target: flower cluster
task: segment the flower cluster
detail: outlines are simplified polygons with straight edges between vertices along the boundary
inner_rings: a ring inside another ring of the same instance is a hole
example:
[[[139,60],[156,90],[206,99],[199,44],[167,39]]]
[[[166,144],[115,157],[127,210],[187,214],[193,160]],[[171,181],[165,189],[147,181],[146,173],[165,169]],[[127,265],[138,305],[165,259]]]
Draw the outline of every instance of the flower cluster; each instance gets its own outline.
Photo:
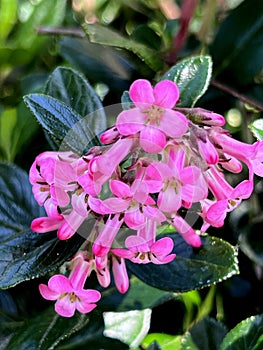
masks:
[[[94,147],[81,157],[71,152],[44,152],[37,157],[30,170],[30,180],[33,186],[33,192],[38,204],[44,206],[48,216],[34,219],[31,226],[35,232],[45,232],[57,230],[58,239],[67,240],[77,232],[86,238],[85,243],[69,264],[70,276],[56,275],[49,280],[48,285],[40,284],[40,292],[47,300],[56,300],[55,309],[61,316],[71,317],[76,309],[83,313],[90,312],[95,306],[101,295],[98,291],[83,289],[88,277],[94,270],[101,286],[106,287],[110,285],[112,269],[116,289],[125,294],[129,287],[129,281],[125,263],[126,259],[139,264],[153,263],[164,264],[171,262],[175,257],[173,240],[169,237],[158,238],[158,228],[165,223],[171,225],[190,246],[201,247],[201,237],[182,214],[197,205],[196,216],[202,221],[200,231],[204,233],[210,226],[221,227],[227,214],[252,194],[254,174],[263,176],[263,143],[258,141],[250,145],[236,140],[222,127],[226,121],[221,115],[198,108],[181,109],[176,107],[179,97],[178,87],[170,80],[162,80],[153,87],[147,80],[139,79],[130,86],[129,94],[133,104],[131,108],[124,110],[117,116],[116,124],[102,134],[100,138],[102,145]],[[228,182],[224,171],[235,174],[242,171],[245,164],[247,168],[248,177],[233,188]]]

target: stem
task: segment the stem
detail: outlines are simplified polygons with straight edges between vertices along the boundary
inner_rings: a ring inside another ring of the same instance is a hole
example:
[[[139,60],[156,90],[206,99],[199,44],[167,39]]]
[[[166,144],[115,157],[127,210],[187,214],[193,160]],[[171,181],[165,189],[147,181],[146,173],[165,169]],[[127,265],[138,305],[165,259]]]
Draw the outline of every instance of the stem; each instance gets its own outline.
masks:
[[[44,26],[40,26],[36,28],[37,33],[40,34],[46,35],[46,34],[65,35],[70,35],[80,37],[85,37],[85,34],[82,29],[76,28],[71,27],[73,28],[54,27]]]
[[[225,92],[237,98],[241,101],[251,106],[260,111],[263,111],[263,105],[259,103],[253,99],[242,94],[237,91],[231,87],[228,86],[215,80],[212,80],[210,84]]]

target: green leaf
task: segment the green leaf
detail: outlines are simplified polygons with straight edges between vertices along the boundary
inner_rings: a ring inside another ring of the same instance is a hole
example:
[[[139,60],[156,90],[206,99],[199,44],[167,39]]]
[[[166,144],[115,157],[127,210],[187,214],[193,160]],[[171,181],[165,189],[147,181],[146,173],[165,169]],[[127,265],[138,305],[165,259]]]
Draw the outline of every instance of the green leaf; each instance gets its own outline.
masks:
[[[116,91],[119,93],[128,88],[135,72],[134,62],[128,59],[127,55],[123,51],[117,50],[109,46],[104,46],[97,44],[91,43],[85,38],[79,38],[65,37],[60,40],[60,52],[63,58],[74,66],[79,68],[92,83],[96,83],[101,82],[109,86],[111,91]]]
[[[96,135],[98,135],[107,128],[106,118],[102,104],[98,96],[93,88],[85,78],[83,75],[71,68],[61,67],[57,67],[50,76],[44,90],[44,94],[49,95],[64,103],[78,113],[83,117],[87,116],[86,120],[89,128]]]
[[[13,1],[7,0],[0,0],[0,41],[5,39],[7,37],[16,21],[17,15],[17,0],[11,0]]]
[[[53,307],[52,307],[26,321],[22,327],[13,335],[5,349],[10,350],[50,350],[54,349],[65,339],[69,337],[85,326],[86,326],[90,319],[85,315],[78,313],[71,318],[64,318],[55,313]]]
[[[152,49],[147,46],[127,37],[122,36],[122,35],[110,28],[97,23],[89,24],[83,24],[83,28],[88,36],[89,40],[93,43],[121,48],[132,52],[137,55],[140,59],[146,63],[152,70],[157,72],[163,68],[163,62],[158,51]]]
[[[56,142],[60,143],[66,148],[81,155],[86,151],[89,145],[97,145],[99,141],[97,141],[96,135],[90,130],[87,122],[88,118],[83,118],[75,111],[62,102],[50,96],[42,94],[30,94],[25,96],[24,97],[24,101],[44,129],[54,138]]]
[[[261,117],[253,122],[248,126],[251,131],[257,140],[263,140],[263,120]]]
[[[37,27],[42,26],[57,26],[61,24],[63,20],[65,13],[66,8],[66,4],[64,0],[57,0],[49,1],[41,0],[32,4],[27,2],[21,5],[20,6],[20,13],[27,14],[29,15],[18,27],[11,41],[18,47],[25,48],[30,51],[31,55],[39,50],[43,44],[47,39],[44,37],[40,37],[36,30]]]
[[[0,117],[0,145],[5,155],[5,159],[8,161],[13,161],[12,152],[12,135],[14,132],[17,121],[17,115],[15,107],[4,111]]]
[[[176,293],[167,292],[150,286],[144,283],[135,276],[131,276],[130,281],[129,280],[130,285],[128,291],[124,294],[119,293],[115,288],[108,289],[103,293],[103,297],[100,303],[99,308],[105,311],[125,311],[137,309],[138,310],[155,307],[163,303],[176,297]]]
[[[256,315],[258,316],[253,316],[244,320],[235,327],[227,334],[222,343],[219,350],[261,350],[263,347],[263,315]]]
[[[230,277],[234,274],[238,273],[238,267],[237,254],[234,247],[222,240],[215,237],[210,237],[207,235],[201,236],[202,242],[201,248],[197,249],[190,246],[183,240],[179,234],[170,235],[174,242],[176,257],[171,263],[162,265],[147,264],[143,265],[134,264],[127,262],[128,269],[144,282],[156,288],[169,291],[178,292],[183,292],[201,288],[221,281]]]
[[[205,317],[199,322],[194,325],[186,334],[182,340],[182,345],[180,350],[187,350],[188,343],[191,342],[193,343],[197,350],[218,350],[221,343],[223,339],[227,332],[227,329],[222,324],[218,322],[214,319],[209,317]]]
[[[148,332],[150,327],[151,309],[146,309],[142,310],[135,310],[124,312],[104,312],[104,318],[105,326],[104,335],[108,337],[118,339],[128,345],[132,348],[139,346],[141,342]]]
[[[218,75],[223,72],[224,77],[233,84],[233,82],[237,83],[242,86],[255,83],[255,77],[262,71],[263,67],[262,55],[263,51],[263,2],[256,0],[245,0],[236,8],[230,13],[222,24],[210,48],[211,56],[212,54],[214,65],[214,73]],[[253,64],[251,64],[251,59],[253,59]]]
[[[142,342],[141,347],[144,349],[148,348],[153,342],[157,343],[160,346],[161,350],[175,350],[179,349],[182,340],[182,336],[175,336],[163,333],[149,333]]]
[[[17,108],[8,109],[4,111],[0,118],[0,147],[3,151],[4,155],[3,160],[6,160],[10,162],[14,162],[16,156],[20,153],[22,149],[25,150],[25,146],[31,141],[33,137],[36,133],[39,127],[36,121],[28,110],[25,106],[24,103],[20,103]]]
[[[212,71],[212,61],[210,56],[204,56],[195,56],[184,59],[171,68],[166,72],[162,78],[162,80],[166,79],[174,81],[178,85],[180,92],[180,96],[179,100],[178,107],[193,107],[201,96],[205,93],[207,89],[210,82]]]
[[[61,342],[58,347],[58,350],[84,350],[91,349],[98,350],[96,349],[115,350],[127,350],[128,346],[116,339],[109,338],[103,335],[104,327],[104,323],[102,314],[95,309],[89,314],[85,317],[89,318],[89,323],[87,324],[84,322],[82,329],[69,338],[66,339]]]
[[[42,276],[62,265],[66,260],[73,256],[83,242],[83,238],[78,235],[74,235],[69,241],[61,241],[57,238],[55,233],[40,234],[31,231],[30,226],[32,220],[37,217],[45,215],[43,208],[38,205],[33,196],[31,184],[29,183],[27,173],[14,165],[0,163],[0,257],[0,271],[1,277],[0,284],[0,288],[5,289],[27,280]]]

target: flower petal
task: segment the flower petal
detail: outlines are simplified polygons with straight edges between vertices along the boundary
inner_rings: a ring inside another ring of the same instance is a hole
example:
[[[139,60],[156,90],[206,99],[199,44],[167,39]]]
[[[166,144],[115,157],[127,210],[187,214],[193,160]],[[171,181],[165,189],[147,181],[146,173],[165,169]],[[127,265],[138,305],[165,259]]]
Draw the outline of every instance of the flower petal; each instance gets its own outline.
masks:
[[[177,192],[173,186],[168,186],[165,191],[161,191],[159,194],[157,202],[158,206],[161,211],[171,213],[175,213],[181,206],[181,200],[182,202],[181,193],[181,188],[177,187]]]
[[[71,317],[74,315],[76,307],[75,304],[75,302],[71,302],[69,295],[67,295],[62,298],[57,300],[57,301],[55,304],[55,311],[60,315],[64,317]]]
[[[69,280],[66,276],[58,274],[53,276],[49,279],[48,286],[49,288],[54,291],[61,294],[73,292],[73,288]]]
[[[151,248],[151,252],[155,254],[157,257],[161,256],[165,256],[169,254],[170,254],[174,247],[174,243],[172,239],[168,237],[165,237],[158,240],[154,243],[152,244]]]
[[[131,191],[130,186],[121,181],[117,180],[111,180],[110,183],[110,189],[112,193],[116,196],[121,198],[126,197],[132,197],[132,195]]]
[[[168,136],[174,138],[179,138],[183,136],[186,132],[188,128],[188,122],[185,116],[182,114],[178,112],[171,110],[165,110],[162,115],[162,116],[160,120],[160,130],[161,130]]]
[[[173,82],[169,80],[162,80],[156,84],[153,90],[154,98],[155,98],[155,102],[154,104],[164,108],[173,108],[177,101],[178,101],[179,95],[179,90],[176,84]]]
[[[58,299],[58,298],[60,295],[61,294],[57,292],[50,289],[48,286],[44,284],[40,284],[39,287],[40,295],[41,293],[42,297],[48,300],[54,300]]]
[[[146,121],[146,114],[144,114],[137,108],[133,108],[135,109],[126,110],[120,113],[117,118],[116,125],[117,129],[120,134],[126,136],[133,135],[142,130]]]
[[[166,137],[164,133],[160,130],[154,127],[148,126],[145,127],[145,128],[141,130],[140,135],[140,142],[141,146],[146,152],[151,153],[157,153],[161,151],[162,151],[166,144]]]
[[[135,103],[136,106],[140,106],[140,104],[147,104],[151,105],[154,104],[155,100],[153,89],[151,83],[147,80],[143,79],[139,79],[135,81],[134,81],[130,87],[129,92],[131,100]]]

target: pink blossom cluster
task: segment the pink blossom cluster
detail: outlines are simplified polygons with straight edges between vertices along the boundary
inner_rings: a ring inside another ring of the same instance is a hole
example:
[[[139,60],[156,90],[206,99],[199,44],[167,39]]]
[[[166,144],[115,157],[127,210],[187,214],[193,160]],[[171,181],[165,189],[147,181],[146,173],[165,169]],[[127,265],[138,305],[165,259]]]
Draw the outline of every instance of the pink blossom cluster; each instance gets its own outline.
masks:
[[[130,86],[129,95],[133,103],[132,107],[121,112],[117,117],[116,124],[102,134],[99,139],[103,145],[94,147],[81,157],[71,152],[44,152],[36,158],[30,170],[30,180],[33,186],[33,193],[39,205],[44,206],[47,216],[34,219],[31,226],[32,230],[39,233],[57,230],[58,239],[66,240],[85,229],[85,222],[91,218],[93,223],[85,234],[86,241],[69,264],[69,277],[59,274],[50,278],[48,285],[40,284],[40,292],[47,300],[56,300],[55,309],[62,316],[69,317],[73,315],[76,309],[83,313],[91,312],[100,298],[100,292],[84,288],[87,279],[94,270],[101,286],[105,288],[111,283],[111,269],[118,292],[125,293],[129,287],[129,281],[125,263],[126,259],[139,264],[153,263],[164,264],[171,262],[175,257],[173,240],[169,237],[158,238],[158,228],[166,223],[174,227],[187,243],[194,247],[201,247],[201,237],[181,214],[198,202],[200,209],[197,213],[202,223],[199,231],[204,232],[211,226],[218,227],[223,226],[226,215],[240,204],[241,200],[249,198],[253,190],[253,174],[263,176],[263,143],[258,141],[253,144],[246,144],[232,138],[228,131],[222,128],[225,122],[223,116],[198,108],[181,109],[176,107],[179,97],[179,91],[176,84],[168,80],[161,81],[153,87],[148,80],[138,79]],[[234,187],[227,181],[225,173],[241,173],[245,164],[249,176]]]

